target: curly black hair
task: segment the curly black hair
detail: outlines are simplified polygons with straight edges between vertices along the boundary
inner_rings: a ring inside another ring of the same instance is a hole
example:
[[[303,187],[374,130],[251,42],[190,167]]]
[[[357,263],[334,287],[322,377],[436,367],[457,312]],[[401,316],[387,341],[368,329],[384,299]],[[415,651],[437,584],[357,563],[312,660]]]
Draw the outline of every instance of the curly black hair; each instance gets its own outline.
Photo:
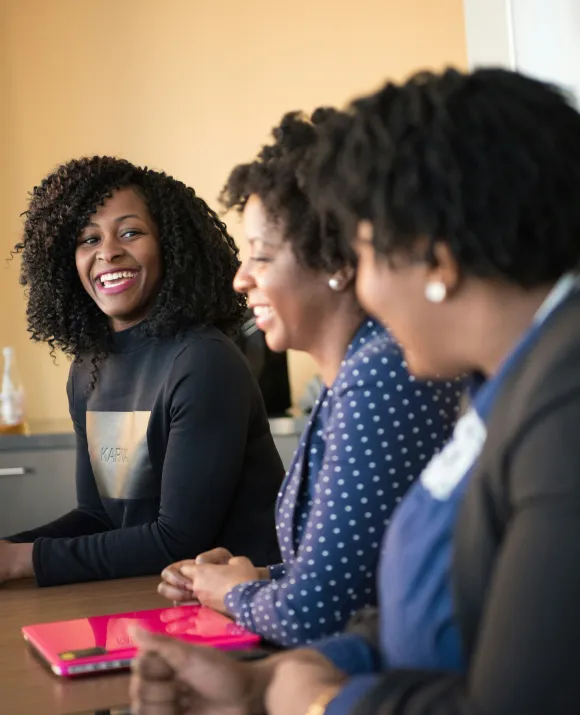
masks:
[[[212,209],[189,187],[165,173],[136,166],[125,160],[104,155],[70,161],[60,166],[33,189],[25,219],[23,239],[15,248],[15,253],[22,255],[20,283],[26,287],[28,330],[33,340],[48,343],[53,354],[57,349],[79,361],[89,355],[93,365],[93,385],[96,378],[98,363],[107,355],[110,345],[108,320],[82,286],[75,264],[75,250],[78,237],[94,212],[119,188],[134,187],[143,198],[158,229],[163,265],[163,281],[152,310],[140,329],[146,334],[155,337],[178,336],[194,324],[211,324],[227,333],[234,333],[241,322],[245,307],[245,299],[233,290],[233,279],[239,266],[238,249],[223,223]]]
[[[319,128],[331,119],[336,118],[340,113],[332,108],[318,108],[310,116],[298,111],[286,113],[279,125],[272,130],[273,142],[262,147],[254,161],[236,166],[232,171],[220,195],[221,204],[226,210],[235,209],[241,213],[252,193],[259,196],[271,221],[281,226],[286,240],[290,242],[298,261],[314,270],[322,270],[331,273],[356,261],[349,243],[338,240],[338,224],[330,211],[321,217],[299,183],[298,178],[309,152],[317,145]]]
[[[343,231],[352,238],[361,219],[370,220],[374,227],[374,244],[378,253],[390,258],[396,252],[415,250],[418,236],[429,240],[426,258],[433,263],[435,243],[445,241],[463,272],[481,277],[505,280],[527,288],[554,281],[565,272],[577,268],[580,257],[580,116],[561,91],[553,86],[508,70],[489,68],[468,74],[449,69],[440,74],[422,72],[402,84],[387,83],[381,91],[353,102],[349,115],[327,125],[303,175],[310,197],[320,211],[333,211],[339,218]]]

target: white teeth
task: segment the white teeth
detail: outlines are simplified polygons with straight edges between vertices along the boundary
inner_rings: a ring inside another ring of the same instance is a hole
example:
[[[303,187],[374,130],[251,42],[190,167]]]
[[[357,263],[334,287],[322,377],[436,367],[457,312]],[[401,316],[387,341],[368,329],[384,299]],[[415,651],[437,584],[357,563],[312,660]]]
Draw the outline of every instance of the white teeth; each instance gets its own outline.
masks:
[[[114,281],[121,279],[131,279],[136,275],[137,271],[121,271],[102,275],[99,278],[102,284],[108,283]]]
[[[256,318],[264,317],[268,317],[272,312],[271,308],[268,306],[255,306],[253,309],[254,314]]]

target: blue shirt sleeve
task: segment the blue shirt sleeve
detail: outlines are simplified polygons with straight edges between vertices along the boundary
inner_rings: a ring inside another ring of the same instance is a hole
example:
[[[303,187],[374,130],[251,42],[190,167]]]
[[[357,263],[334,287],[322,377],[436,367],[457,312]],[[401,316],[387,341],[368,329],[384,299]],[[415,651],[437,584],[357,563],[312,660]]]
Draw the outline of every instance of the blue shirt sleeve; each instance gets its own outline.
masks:
[[[286,574],[286,568],[284,563],[277,564],[268,566],[269,574],[271,579],[279,579],[283,578]]]
[[[352,713],[355,707],[376,684],[381,675],[377,674],[368,674],[351,678],[332,701],[328,705],[325,711],[325,715],[346,715]]]
[[[307,505],[309,513],[301,533],[295,559],[285,564],[285,575],[270,582],[251,582],[237,586],[226,596],[226,607],[241,625],[279,645],[294,646],[342,632],[351,615],[364,606],[376,602],[376,574],[382,537],[393,511],[410,485],[422,470],[435,451],[443,445],[451,430],[457,410],[460,386],[417,383],[408,373],[400,352],[391,339],[383,338],[368,345],[347,363],[332,389],[327,392],[330,409],[323,429],[324,455],[311,500]]]
[[[309,647],[318,652],[332,662],[334,666],[351,676],[378,672],[381,668],[381,659],[379,653],[360,635],[347,634],[320,640]]]

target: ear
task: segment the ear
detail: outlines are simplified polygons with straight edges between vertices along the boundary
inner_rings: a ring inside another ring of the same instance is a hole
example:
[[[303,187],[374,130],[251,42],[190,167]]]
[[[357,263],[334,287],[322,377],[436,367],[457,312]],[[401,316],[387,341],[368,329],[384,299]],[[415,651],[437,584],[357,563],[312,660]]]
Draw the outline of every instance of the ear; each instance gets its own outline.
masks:
[[[329,276],[328,282],[332,290],[339,292],[341,292],[353,285],[356,273],[356,269],[352,266],[345,266],[340,269]]]
[[[360,220],[357,225],[356,238],[364,242],[372,242],[374,235],[374,231],[373,224],[368,220]]]
[[[435,260],[435,266],[428,266],[427,275],[427,282],[438,282],[443,284],[447,290],[447,295],[450,296],[454,294],[459,287],[461,276],[459,266],[456,260],[447,244],[443,242],[439,242],[434,245],[433,252]]]

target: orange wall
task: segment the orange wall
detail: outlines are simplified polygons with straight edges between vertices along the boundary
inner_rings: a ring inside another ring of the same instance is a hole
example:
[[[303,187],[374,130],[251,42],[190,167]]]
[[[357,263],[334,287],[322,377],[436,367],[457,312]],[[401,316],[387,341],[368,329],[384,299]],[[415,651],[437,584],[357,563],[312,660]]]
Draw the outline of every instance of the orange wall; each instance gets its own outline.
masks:
[[[91,153],[111,153],[176,174],[212,203],[233,164],[250,158],[284,111],[301,108],[309,110],[320,104],[342,104],[353,95],[372,89],[386,77],[401,78],[414,69],[452,64],[467,66],[462,0],[360,0],[356,2],[294,0],[290,3],[271,0],[103,0],[1,0],[5,35],[0,82],[0,148],[2,152],[0,184],[0,257],[17,241],[28,190],[59,162]],[[33,346],[26,336],[22,290],[18,284],[16,262],[6,269],[0,260],[0,343],[15,345],[28,396],[30,419],[67,418],[67,408],[64,388],[68,366],[63,357],[55,369],[44,346]],[[291,355],[291,378],[296,399],[315,369],[306,356]],[[237,223],[230,218],[232,231],[239,237]]]

